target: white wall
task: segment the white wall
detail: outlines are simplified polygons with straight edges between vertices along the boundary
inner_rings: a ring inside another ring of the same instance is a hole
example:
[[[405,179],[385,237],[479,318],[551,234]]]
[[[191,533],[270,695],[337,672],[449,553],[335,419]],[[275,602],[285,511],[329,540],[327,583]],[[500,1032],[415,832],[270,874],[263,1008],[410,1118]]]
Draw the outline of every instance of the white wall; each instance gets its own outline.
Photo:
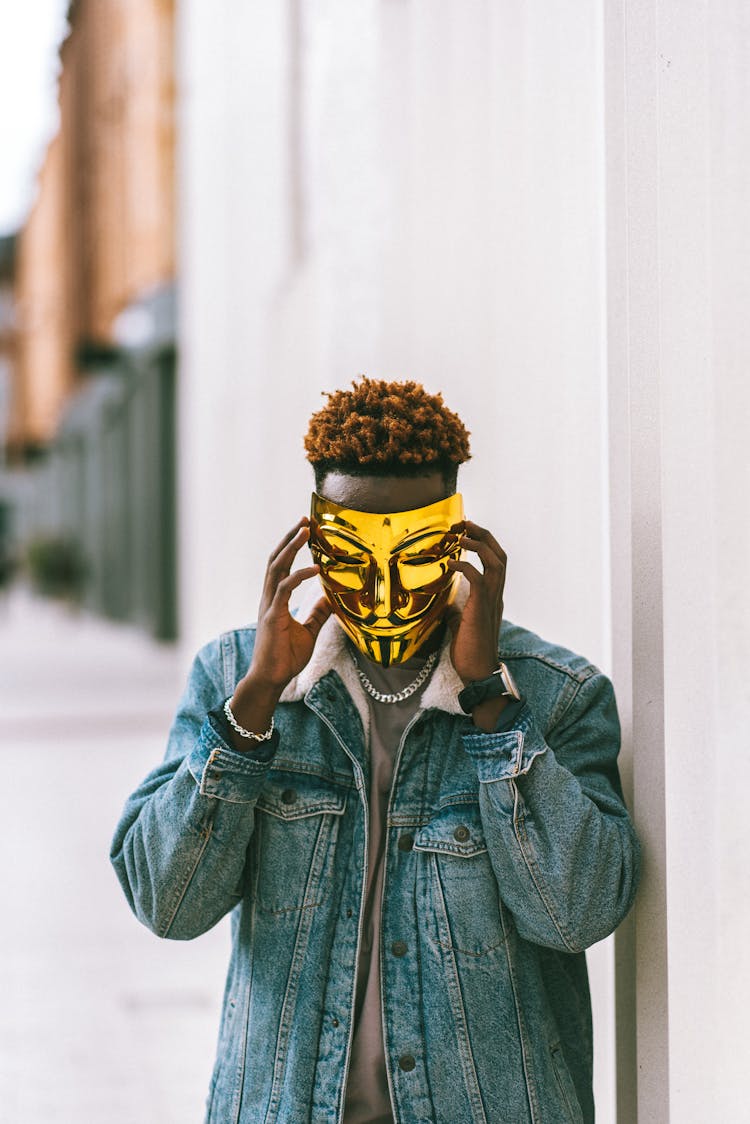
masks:
[[[302,4],[296,81],[291,16],[298,4],[203,5],[185,0],[181,19],[182,125],[181,176],[181,372],[183,627],[188,644],[253,615],[266,553],[307,503],[312,479],[300,445],[309,414],[323,403],[319,391],[345,385],[358,374],[419,378],[462,414],[473,433],[474,458],[463,472],[463,488],[474,515],[494,527],[509,552],[508,614],[607,662],[603,392],[603,202],[599,24],[596,4],[515,6],[479,2],[468,12],[447,0],[401,4],[331,0]]]
[[[358,374],[419,379],[461,414],[472,432],[473,459],[462,472],[462,488],[472,517],[492,528],[509,553],[507,615],[610,666],[609,563],[604,317],[604,173],[601,12],[598,0],[571,3],[417,0],[407,3],[299,0],[249,5],[183,0],[180,20],[181,122],[180,537],[182,625],[186,656],[216,632],[254,619],[267,553],[308,505],[312,477],[302,453],[302,434],[323,390],[344,386]],[[589,954],[595,1001],[598,1120],[613,1121],[612,942],[605,942]]]
[[[635,981],[637,1091],[619,1120],[652,1124],[690,1124],[747,1118],[747,1011],[750,998],[748,836],[744,806],[749,784],[750,688],[746,672],[750,633],[748,496],[750,492],[750,390],[747,373],[750,356],[747,183],[750,170],[750,10],[739,0],[717,5],[694,0],[608,0],[606,11],[609,331],[612,414],[613,587],[615,678],[633,751],[634,808],[645,852],[644,878],[628,936],[635,963],[622,965]]]

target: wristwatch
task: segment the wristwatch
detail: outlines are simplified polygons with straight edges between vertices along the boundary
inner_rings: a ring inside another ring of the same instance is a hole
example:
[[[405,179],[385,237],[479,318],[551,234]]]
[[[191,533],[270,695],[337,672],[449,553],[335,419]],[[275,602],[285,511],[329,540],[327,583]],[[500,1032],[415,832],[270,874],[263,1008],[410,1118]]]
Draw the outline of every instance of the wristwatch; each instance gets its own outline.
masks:
[[[478,704],[489,699],[507,696],[516,700],[521,700],[522,696],[507,666],[501,662],[496,670],[488,677],[484,679],[470,682],[458,695],[458,701],[461,709],[469,715]]]

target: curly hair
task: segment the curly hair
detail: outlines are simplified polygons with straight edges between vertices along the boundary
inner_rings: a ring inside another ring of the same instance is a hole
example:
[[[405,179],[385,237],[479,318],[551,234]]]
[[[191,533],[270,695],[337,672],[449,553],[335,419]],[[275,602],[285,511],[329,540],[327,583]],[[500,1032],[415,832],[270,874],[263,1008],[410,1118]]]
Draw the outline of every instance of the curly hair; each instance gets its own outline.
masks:
[[[322,393],[328,398],[327,405],[311,417],[304,443],[307,458],[314,467],[318,487],[328,472],[337,471],[352,475],[381,475],[416,476],[438,469],[454,488],[458,465],[470,458],[469,433],[460,418],[445,406],[441,394],[429,394],[420,383],[378,380],[361,376],[361,380],[352,382],[353,389]]]

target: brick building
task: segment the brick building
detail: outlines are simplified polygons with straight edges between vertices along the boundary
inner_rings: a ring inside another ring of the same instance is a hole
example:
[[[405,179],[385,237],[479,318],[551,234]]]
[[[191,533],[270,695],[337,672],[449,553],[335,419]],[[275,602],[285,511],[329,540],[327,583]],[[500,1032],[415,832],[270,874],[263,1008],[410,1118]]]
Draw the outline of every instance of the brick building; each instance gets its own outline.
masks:
[[[17,328],[14,295],[16,240],[14,236],[0,237],[0,466],[3,462],[4,446],[12,433],[11,398],[13,373],[17,362]]]
[[[173,432],[175,227],[174,186],[175,141],[174,0],[74,0],[69,9],[69,31],[60,49],[59,130],[47,149],[32,209],[18,237],[16,300],[18,323],[17,361],[12,380],[8,465],[28,474],[28,487],[10,489],[20,500],[15,521],[24,538],[55,537],[75,540],[84,555],[89,576],[84,599],[89,608],[114,618],[135,620],[164,638],[174,634],[174,477]]]
[[[76,354],[93,344],[113,344],[117,316],[146,294],[171,284],[174,278],[174,125],[173,0],[75,0],[69,11],[70,30],[61,48],[62,69],[59,88],[60,130],[49,146],[39,175],[37,197],[19,238],[17,289],[20,341],[15,395],[18,418],[13,444],[43,445],[52,440],[66,403],[77,384]]]

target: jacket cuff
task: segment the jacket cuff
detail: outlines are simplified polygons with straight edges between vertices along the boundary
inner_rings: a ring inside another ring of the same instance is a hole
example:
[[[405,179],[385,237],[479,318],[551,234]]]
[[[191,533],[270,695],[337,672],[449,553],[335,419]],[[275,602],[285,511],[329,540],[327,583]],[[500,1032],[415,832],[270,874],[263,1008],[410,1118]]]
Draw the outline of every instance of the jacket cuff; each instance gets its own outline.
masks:
[[[199,786],[200,794],[233,802],[254,802],[259,794],[272,759],[279,746],[279,734],[275,729],[268,742],[260,744],[257,751],[239,752],[228,742],[217,714],[210,712],[203,722],[198,740],[188,757],[188,769]]]
[[[502,731],[467,733],[462,736],[464,749],[475,763],[480,781],[485,783],[511,779],[527,773],[535,757],[547,751],[547,745],[537,728],[528,703],[521,710],[510,729]]]

